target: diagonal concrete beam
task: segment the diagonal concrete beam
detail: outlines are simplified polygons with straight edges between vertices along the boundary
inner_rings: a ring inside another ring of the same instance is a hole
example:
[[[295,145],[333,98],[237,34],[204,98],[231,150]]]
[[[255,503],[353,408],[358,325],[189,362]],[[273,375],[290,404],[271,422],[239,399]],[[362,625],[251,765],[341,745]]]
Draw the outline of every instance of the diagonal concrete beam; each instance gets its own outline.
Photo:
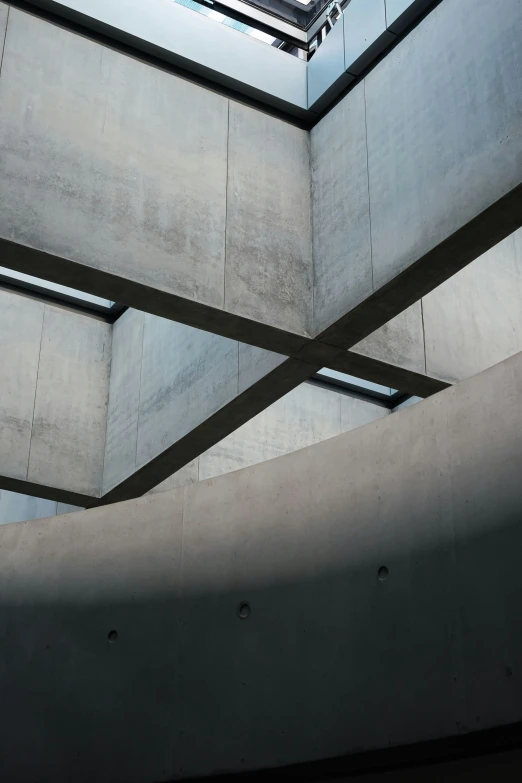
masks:
[[[0,290],[0,488],[83,507],[139,496],[154,487],[305,380],[319,368],[213,334],[129,309],[112,325],[101,319],[17,293]]]
[[[355,350],[360,341],[512,231],[522,221],[519,117],[522,100],[515,69],[522,45],[517,33],[522,11],[516,0],[507,0],[501,17],[483,0],[446,0],[325,117],[312,132],[313,264],[311,252],[308,139],[305,132],[21,12],[0,4],[7,27],[0,80],[0,137],[5,152],[0,162],[0,246],[4,265],[133,305],[138,309],[290,357],[272,372],[267,395],[244,391],[255,413],[324,364],[354,372],[355,366],[377,373],[407,371],[412,384],[429,386],[422,373]],[[250,415],[244,410],[218,414],[236,426]],[[451,54],[438,69],[431,66],[442,46]],[[135,464],[146,486],[152,480],[145,465]],[[149,457],[165,467],[159,451]],[[504,90],[495,89],[500,72]],[[186,455],[194,452],[184,441]]]
[[[0,391],[1,430],[0,447],[0,484],[2,488],[86,507],[143,493],[171,474],[221,440],[308,375],[312,368],[279,355],[129,309],[112,327],[100,320],[10,292],[0,292],[0,354],[3,358]],[[334,368],[421,396],[432,394],[522,350],[522,313],[519,302],[522,289],[522,231],[518,231],[347,353]],[[110,362],[110,394],[107,388]]]
[[[104,504],[139,496],[153,488],[300,384],[319,368],[216,335],[130,309],[114,324],[112,362],[103,481],[100,503]]]

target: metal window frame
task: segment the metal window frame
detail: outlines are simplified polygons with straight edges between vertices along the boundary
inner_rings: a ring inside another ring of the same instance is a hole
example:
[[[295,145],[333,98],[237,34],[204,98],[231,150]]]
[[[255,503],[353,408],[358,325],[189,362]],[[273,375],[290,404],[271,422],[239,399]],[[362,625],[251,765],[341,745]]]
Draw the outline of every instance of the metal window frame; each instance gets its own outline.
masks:
[[[344,378],[331,376],[320,371],[314,374],[308,382],[343,393],[373,404],[377,404],[390,410],[396,407],[412,397],[413,395],[397,390],[391,389],[386,394],[385,387],[374,383],[361,378],[357,378],[345,374]],[[342,376],[342,372],[337,375]]]

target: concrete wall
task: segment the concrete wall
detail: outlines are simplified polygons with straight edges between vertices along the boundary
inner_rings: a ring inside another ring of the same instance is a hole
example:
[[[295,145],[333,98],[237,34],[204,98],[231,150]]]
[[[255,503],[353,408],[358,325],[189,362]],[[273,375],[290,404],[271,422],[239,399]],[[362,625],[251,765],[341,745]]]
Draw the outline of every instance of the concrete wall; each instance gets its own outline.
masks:
[[[104,494],[193,430],[218,410],[236,398],[238,393],[238,342],[133,310],[128,310],[116,323],[114,328],[113,355],[103,490]]]
[[[3,747],[0,772],[9,781],[157,781],[216,772],[247,770],[454,735],[522,719],[520,602],[522,597],[519,573],[522,442],[520,426],[521,354],[485,372],[399,413],[298,452],[208,481],[111,507],[1,527],[0,613]],[[246,600],[251,610],[247,619],[238,618],[238,606]]]
[[[0,83],[0,139],[4,150],[0,171],[8,195],[0,211],[0,238],[7,265],[34,274],[43,264],[49,277],[140,309],[321,366],[360,341],[520,226],[521,95],[516,75],[521,54],[519,0],[505,0],[501,15],[488,0],[444,0],[312,130],[313,264],[311,246],[308,133],[300,129],[16,9],[10,9]],[[378,0],[380,25],[385,1]]]
[[[236,401],[238,396],[284,362],[282,356],[130,309],[112,326],[11,293],[2,292],[2,339],[6,361],[2,383],[4,477],[98,496],[100,465],[104,464],[103,492],[107,492],[210,419],[215,412]],[[384,368],[401,367],[411,374],[452,383],[470,376],[522,349],[522,230],[512,235],[350,351],[370,358]],[[289,424],[302,404],[304,392],[295,392],[208,451],[202,443],[203,463],[215,461],[222,448],[224,463],[239,468],[322,439],[313,431],[324,410],[319,400],[309,407],[304,420]],[[199,462],[198,453],[172,480],[175,484],[211,475]],[[111,331],[113,343],[105,457],[97,451],[103,449]],[[42,340],[43,311],[47,312]],[[35,399],[36,377],[40,387]],[[233,427],[228,418],[226,433]],[[28,471],[29,449],[32,463]],[[416,392],[405,385],[402,390]]]
[[[23,521],[30,519],[38,519],[73,512],[81,509],[80,507],[58,502],[34,497],[4,490],[0,490],[0,524]]]
[[[521,134],[522,93],[517,75],[522,55],[522,6],[518,0],[504,0],[501,15],[490,0],[444,0],[312,130],[313,236],[315,272],[314,333],[323,342],[349,348],[357,342],[354,337],[374,322],[376,328],[409,305],[520,226]]]
[[[242,316],[252,306],[259,321],[304,335],[311,319],[312,292],[308,136],[307,132],[66,30],[11,7],[9,15],[0,82],[0,143],[4,151],[0,164],[0,176],[8,192],[0,211],[0,237],[83,265],[69,268],[70,276],[87,275],[86,291],[93,285],[88,269],[105,272],[102,295],[146,310],[144,293],[139,300],[132,282],[180,297],[171,301],[171,317],[190,318],[196,303]],[[59,275],[48,255],[46,275]],[[277,271],[274,275],[274,253],[277,258]],[[187,9],[172,9],[190,15]]]
[[[298,116],[307,116],[307,67],[305,61],[269,46],[226,25],[216,25],[216,21],[202,16],[169,0],[147,0],[146,6],[139,0],[128,0],[108,3],[103,0],[68,0],[57,2],[46,0],[35,0],[36,4],[74,20],[80,15],[83,24],[95,30],[101,29],[110,36],[126,43],[130,41],[139,50],[151,53],[168,63],[173,63],[187,71],[205,78]],[[286,23],[286,33],[306,42],[306,33]]]
[[[332,437],[388,415],[390,411],[383,406],[362,400],[310,383],[305,383],[286,395],[207,451],[194,461],[155,488],[152,492],[161,491],[197,481],[217,476],[289,453]]]
[[[114,324],[113,349],[103,487],[100,503],[114,502],[142,495],[182,468],[311,375],[314,371],[313,366],[189,326],[130,309]]]
[[[522,350],[522,228],[508,237],[353,348],[350,353],[357,353],[437,379],[453,383],[471,376]]]
[[[152,492],[161,491],[222,474],[291,452],[362,425],[389,414],[387,408],[315,385],[306,383],[298,387],[160,484]],[[116,338],[111,383],[118,377],[118,395],[125,388],[127,392],[119,406],[109,403],[108,449],[105,465],[106,475],[109,475],[107,466],[112,465],[112,475],[126,467],[131,473],[135,468],[136,446],[137,442],[140,384],[133,385],[132,375],[140,372],[140,363],[133,364],[131,354],[122,352],[119,334]],[[4,490],[0,495],[0,524],[4,524],[63,513],[62,504]],[[176,403],[177,397],[168,397],[164,390],[162,395],[158,390],[155,395],[163,400],[163,404],[154,406],[144,403],[147,407],[156,410],[166,429],[171,420],[187,409]],[[129,322],[137,323],[144,316],[127,310],[128,336],[136,336]],[[167,367],[171,366],[168,362],[168,352],[164,357]],[[119,374],[124,366],[129,374]],[[137,344],[134,339],[125,345]],[[124,322],[120,317],[115,326]],[[119,481],[125,476],[122,471]]]
[[[111,327],[103,321],[6,291],[0,291],[0,475],[15,482],[30,482],[43,487],[63,488],[69,493],[97,497],[101,483],[108,397],[111,338]]]

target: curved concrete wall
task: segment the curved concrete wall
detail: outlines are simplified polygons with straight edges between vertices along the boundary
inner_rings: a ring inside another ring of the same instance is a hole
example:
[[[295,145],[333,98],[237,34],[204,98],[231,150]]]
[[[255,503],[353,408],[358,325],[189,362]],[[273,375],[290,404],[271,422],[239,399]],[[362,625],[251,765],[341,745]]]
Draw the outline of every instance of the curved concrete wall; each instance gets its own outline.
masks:
[[[13,783],[38,780],[149,783],[218,772],[248,770],[469,732],[522,719],[522,633],[518,615],[522,593],[519,573],[522,443],[520,421],[522,378],[521,353],[496,367],[397,414],[290,455],[194,485],[104,508],[0,527],[3,564],[0,574],[0,662],[2,745],[0,775]],[[237,615],[243,602],[251,608],[247,618]]]

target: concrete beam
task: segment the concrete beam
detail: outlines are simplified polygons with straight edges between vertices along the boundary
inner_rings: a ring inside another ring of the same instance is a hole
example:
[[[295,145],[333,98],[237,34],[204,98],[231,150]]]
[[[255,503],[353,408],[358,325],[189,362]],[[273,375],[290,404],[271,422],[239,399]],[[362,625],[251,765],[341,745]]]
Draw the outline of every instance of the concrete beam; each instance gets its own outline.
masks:
[[[190,432],[163,432],[144,462],[136,449],[135,476],[117,470],[106,499],[122,499],[149,489],[324,365],[380,380],[421,395],[435,391],[450,382],[445,378],[430,378],[417,363],[381,355],[386,340],[373,336],[374,349],[361,348],[360,341],[520,222],[518,166],[505,163],[517,154],[521,133],[515,121],[521,99],[513,73],[519,39],[514,35],[521,5],[509,0],[500,19],[483,0],[472,7],[479,30],[468,42],[463,10],[470,0],[446,0],[319,124],[312,133],[314,276],[310,252],[307,133],[12,8],[9,15],[0,82],[0,134],[6,150],[0,168],[9,189],[0,214],[6,265],[117,300],[168,319],[202,327],[239,347],[234,338],[289,357],[251,387],[238,390],[240,396],[219,398],[220,409],[202,407],[202,417]],[[397,160],[404,164],[395,175],[390,157],[381,160],[381,131],[391,119],[398,129]],[[455,72],[446,64],[435,73],[428,67],[430,48],[443,38],[455,53]],[[429,108],[438,94],[459,106],[458,123],[440,126]],[[486,99],[494,87],[490,62],[500,60],[505,85],[493,113]],[[423,155],[435,141],[454,151],[443,172],[438,154]],[[425,125],[422,134],[413,140],[410,97]],[[482,70],[480,91],[466,79],[470,63]],[[390,240],[390,217],[406,228],[395,243]],[[34,477],[46,486],[49,481],[44,460]],[[474,183],[473,197],[466,200],[461,187],[466,178]],[[408,144],[430,170],[411,164]],[[35,440],[35,453],[44,456],[50,445]],[[457,140],[467,132],[471,145],[460,148]],[[93,484],[79,486],[79,491],[93,492]],[[506,143],[501,135],[514,125]],[[458,206],[446,214],[453,198]]]
[[[113,343],[115,361],[110,393],[103,487],[100,500],[88,503],[90,507],[141,496],[167,479],[303,382],[320,368],[285,357],[270,355],[271,368],[267,370],[267,352],[166,320],[128,310]],[[133,348],[131,336],[141,331],[142,343]]]
[[[237,419],[229,414],[239,392],[243,393],[264,376],[280,367],[283,357],[129,309],[112,327],[111,389],[104,457],[88,457],[104,464],[104,483],[95,488],[97,498],[110,491],[117,498],[117,485],[126,480],[125,493],[132,493],[132,475],[152,460],[147,470],[147,490],[164,480],[170,487],[199,476],[199,469],[191,469],[200,454],[209,454],[209,461],[240,466],[293,449],[291,444],[309,442],[302,425],[294,426],[292,436],[286,441],[286,407],[293,395],[271,409],[255,418],[263,403],[257,400],[252,422],[231,434]],[[332,368],[424,397],[431,395],[522,350],[522,314],[520,308],[522,289],[521,229],[349,351],[334,363]],[[43,303],[3,292],[3,325],[0,338],[4,347],[3,355],[19,358],[5,365],[1,395],[4,414],[4,459],[2,487],[79,505],[90,505],[93,497],[73,492],[72,465],[86,476],[84,467],[68,454],[72,444],[90,444],[89,453],[93,451],[92,432],[87,439],[76,427],[89,418],[77,411],[67,417],[63,406],[77,397],[68,380],[63,388],[68,392],[54,398],[54,382],[37,399],[52,409],[61,430],[53,429],[52,449],[42,456],[36,439],[30,481],[26,475],[35,384],[39,360]],[[57,357],[46,364],[57,364],[68,377],[75,377],[66,350],[57,348],[61,341],[74,345],[71,317],[85,323],[85,316],[69,313],[58,322],[59,328],[47,343]],[[204,424],[220,405],[223,409],[218,431]],[[169,457],[157,473],[155,466],[161,453],[168,450]],[[42,432],[50,432],[50,411],[42,418]],[[278,386],[274,383],[266,400],[273,404]],[[305,379],[310,368],[300,366],[299,381]],[[244,404],[240,402],[242,423],[249,416]],[[285,378],[280,390],[288,392],[291,386]],[[95,361],[85,370],[96,371]],[[67,467],[58,464],[62,454]],[[297,421],[304,422],[302,409]],[[47,372],[42,369],[42,384]]]
[[[86,316],[62,313],[53,334],[39,351],[44,304],[4,291],[2,339],[4,356],[18,357],[4,366],[2,392],[6,451],[4,455],[2,487],[84,506],[108,492],[118,498],[116,487],[125,480],[125,493],[132,493],[132,475],[149,463],[146,484],[138,483],[137,492],[149,490],[162,481],[178,483],[183,465],[190,465],[210,448],[211,453],[223,439],[223,459],[239,466],[249,463],[249,454],[277,454],[291,449],[292,438],[287,445],[278,445],[284,427],[275,410],[266,414],[277,422],[272,441],[264,444],[265,423],[252,421],[259,444],[254,450],[247,434],[244,446],[242,427],[232,436],[237,419],[229,413],[239,404],[241,424],[250,416],[244,402],[235,400],[267,374],[274,371],[268,397],[261,396],[250,413],[254,418],[264,403],[274,404],[278,390],[289,393],[291,384],[282,365],[285,357],[129,309],[112,327],[111,389],[104,457],[93,453],[93,434],[80,432],[89,417],[75,409],[68,416],[64,406],[80,398],[67,381],[63,387],[68,392],[54,397],[54,381],[37,395],[38,402],[49,409],[42,419],[41,433],[54,432],[52,442],[35,439],[31,472],[27,477],[27,459],[32,429],[32,410],[40,353],[48,366],[58,365],[68,378],[77,376],[65,346],[74,344],[73,318],[84,325]],[[423,397],[429,396],[522,350],[522,314],[519,306],[522,290],[522,230],[519,230],[330,365],[335,369]],[[104,464],[104,485],[91,484],[89,496],[79,493],[71,474],[74,464],[82,477],[88,475],[82,462],[69,455],[69,449],[80,442],[88,445],[89,460]],[[305,380],[312,367],[299,364],[298,382]],[[220,423],[204,424],[221,406]],[[59,428],[50,428],[51,411]],[[90,362],[86,372],[96,371],[96,362]],[[158,460],[164,450],[167,454],[158,469]],[[42,364],[41,385],[47,376]],[[47,359],[47,345],[55,357]],[[283,379],[280,388],[275,377]]]
[[[0,353],[3,363],[0,387],[0,485],[3,489],[84,507],[140,496],[163,481],[315,373],[319,368],[216,335],[129,309],[112,326],[105,321],[14,293],[0,290]]]
[[[1,527],[0,630],[6,652],[1,674],[3,743],[0,772],[4,779],[25,781],[46,777],[56,782],[100,778],[115,781],[153,781],[271,767],[462,734],[478,725],[487,728],[522,720],[522,706],[515,678],[522,658],[519,608],[522,598],[519,573],[522,442],[519,433],[522,358],[520,354],[475,377],[399,413],[298,452],[189,487],[101,509]],[[251,606],[248,618],[237,617],[242,601]],[[209,738],[201,754],[201,737]]]

